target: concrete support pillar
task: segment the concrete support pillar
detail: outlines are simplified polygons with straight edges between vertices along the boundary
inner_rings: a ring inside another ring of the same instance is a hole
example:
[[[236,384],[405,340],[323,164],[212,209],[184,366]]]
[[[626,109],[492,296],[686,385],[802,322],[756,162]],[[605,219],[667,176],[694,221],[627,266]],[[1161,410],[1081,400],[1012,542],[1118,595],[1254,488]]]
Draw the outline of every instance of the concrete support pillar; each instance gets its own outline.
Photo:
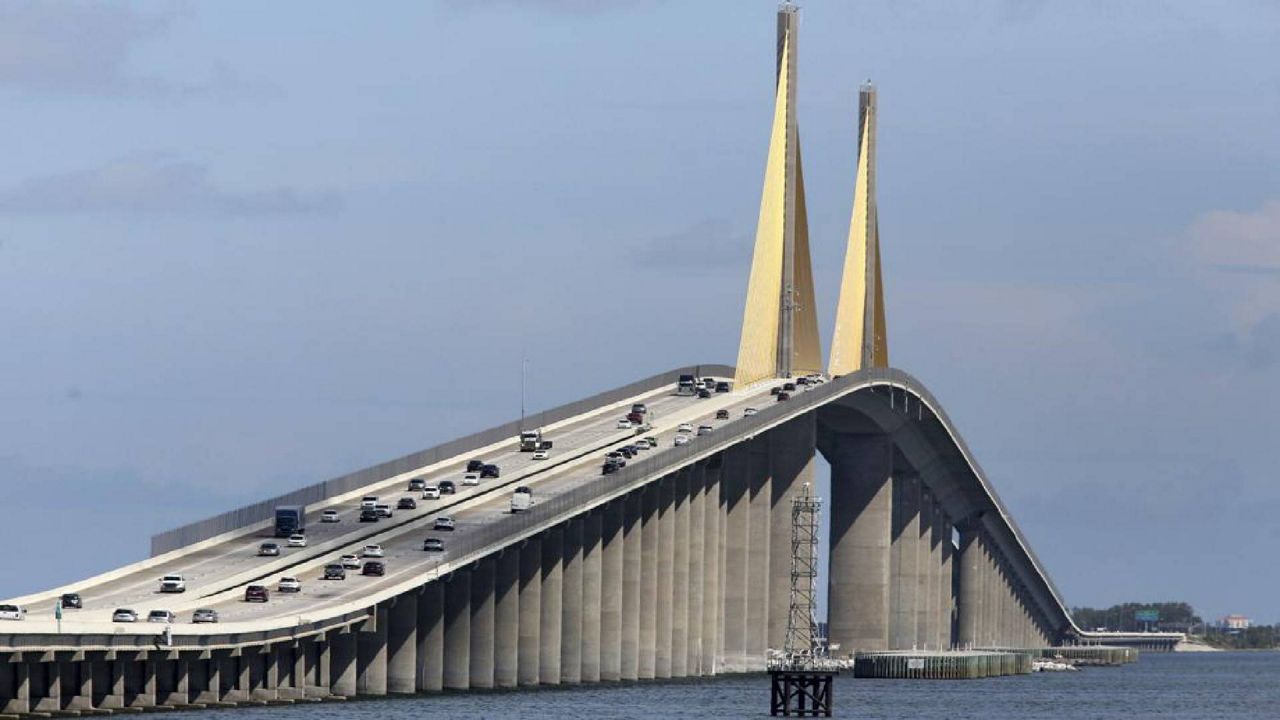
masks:
[[[386,603],[376,606],[374,619],[366,623],[357,636],[357,688],[360,695],[385,695],[387,691],[387,662],[388,612]]]
[[[687,591],[686,602],[687,606],[686,621],[687,634],[685,667],[688,676],[702,676],[704,591],[704,563],[703,556],[705,513],[705,463],[700,463],[691,471],[688,482],[687,509],[688,528],[687,533],[688,563]]]
[[[582,525],[582,587],[580,673],[580,682],[598,683],[601,678],[602,574],[602,553],[601,537],[603,528],[603,514],[599,508],[583,516]]]
[[[655,678],[671,678],[673,598],[674,588],[673,580],[674,556],[674,488],[675,476],[670,475],[660,479],[656,484],[658,490],[657,541],[658,558],[657,571],[657,608],[655,628]]]
[[[622,534],[623,538],[622,603],[619,668],[620,679],[635,681],[639,676],[641,635],[640,631],[643,577],[643,491],[634,491],[622,498],[624,516]]]
[[[723,621],[722,632],[723,646],[722,661],[726,672],[741,672],[747,669],[749,553],[750,533],[750,474],[751,458],[748,448],[740,444],[725,450],[721,478],[721,491],[725,508],[723,541],[724,545],[723,568]]]
[[[891,552],[890,621],[890,649],[897,650],[912,649],[916,643],[916,603],[918,595],[920,528],[920,480],[912,472],[895,472],[893,479],[893,523]]]
[[[517,545],[503,550],[495,559],[494,660],[494,686],[504,688],[516,687],[519,681],[520,609],[520,585],[521,551]]]
[[[333,694],[344,697],[355,697],[357,693],[357,632],[354,628],[343,631],[339,630],[331,631],[327,634],[330,658],[330,689]],[[245,690],[245,685],[237,683],[237,690],[241,691]],[[244,658],[229,658],[228,660],[243,660]]]
[[[519,599],[519,616],[518,681],[521,687],[538,686],[540,681],[541,629],[541,582],[543,549],[540,535],[526,540],[520,552]]]
[[[443,672],[444,662],[445,610],[445,581],[441,578],[426,584],[418,601],[419,616],[417,661],[418,665],[418,688],[425,692],[441,692],[444,687]]]
[[[998,573],[997,574],[995,549],[988,534],[984,531],[981,536],[985,560],[984,575],[984,602],[983,645],[987,647],[994,647],[999,644],[998,635],[998,624],[1001,612],[1001,602]]]
[[[722,541],[721,465],[723,455],[711,458],[704,471],[703,526],[703,578],[701,675],[711,676],[719,673],[720,645],[723,614],[722,571],[720,562]]]
[[[688,645],[689,637],[688,614],[689,590],[689,479],[693,468],[685,468],[672,477],[672,512],[673,528],[671,536],[672,558],[671,586],[672,592],[670,634],[670,676],[677,678],[688,677]]]
[[[419,604],[418,591],[416,589],[394,598],[388,608],[387,663],[387,693],[411,694],[417,691],[418,662],[417,655],[418,646]]]
[[[540,648],[539,669],[540,685],[558,685],[561,681],[561,640],[564,533],[563,527],[555,527],[544,532],[542,539],[541,601],[540,608]]]
[[[981,601],[981,548],[972,522],[960,525],[960,539],[955,561],[958,565],[957,628],[956,645],[961,648],[975,647],[979,642],[979,627],[982,614]]]
[[[445,689],[464,690],[470,688],[471,606],[471,572],[467,570],[458,570],[448,576],[445,586],[444,649],[443,682]]]
[[[848,435],[838,437],[832,450],[830,550],[828,593],[829,640],[839,647],[835,654],[844,657],[857,650],[886,650],[889,644],[890,556],[893,498],[891,479],[894,449],[888,437],[880,435]]]
[[[495,557],[488,556],[475,563],[471,571],[471,585],[469,663],[469,687],[486,689],[494,687]]]
[[[30,667],[28,663],[20,661],[4,663],[0,660],[0,687],[0,713],[15,715],[25,714],[31,712],[30,683]]]
[[[953,643],[952,630],[953,590],[954,577],[953,554],[954,548],[952,527],[944,513],[939,513],[940,529],[939,558],[940,580],[938,587],[938,647],[944,650],[949,649]]]
[[[769,612],[771,578],[770,549],[772,522],[771,506],[773,497],[768,436],[758,436],[748,443],[750,454],[748,551],[746,669],[762,671],[765,667],[770,623]]]
[[[624,530],[625,514],[625,501],[618,497],[602,509],[601,568],[600,656],[600,679],[604,681],[617,681],[621,679],[624,556],[625,538]]]
[[[641,580],[640,585],[638,678],[643,679],[655,678],[659,589],[659,491],[656,483],[650,483],[641,491]]]
[[[936,649],[936,612],[939,550],[934,528],[937,513],[932,496],[927,487],[922,487],[920,497],[918,551],[917,560],[918,566],[916,592],[916,636],[912,646],[922,649]]]
[[[816,451],[816,413],[810,412],[768,432],[772,482],[771,521],[770,530],[768,630],[767,644],[769,648],[781,649],[784,644],[790,604],[791,543],[793,502],[796,496],[802,494],[807,483],[812,495],[816,495],[814,474]]]
[[[564,553],[562,577],[561,630],[561,682],[575,684],[580,683],[581,673],[583,605],[583,519],[579,515],[564,524]]]

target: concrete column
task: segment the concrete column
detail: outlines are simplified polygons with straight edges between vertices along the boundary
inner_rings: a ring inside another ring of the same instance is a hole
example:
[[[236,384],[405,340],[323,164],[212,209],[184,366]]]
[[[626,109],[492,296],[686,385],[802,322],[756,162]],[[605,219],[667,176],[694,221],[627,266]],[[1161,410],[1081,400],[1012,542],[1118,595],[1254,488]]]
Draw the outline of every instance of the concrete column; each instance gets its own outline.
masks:
[[[686,646],[686,669],[689,676],[702,676],[704,591],[704,564],[703,555],[705,515],[705,463],[699,463],[692,471],[689,477],[687,506],[688,528],[687,536],[688,558],[687,603],[686,625],[688,634]]]
[[[971,520],[962,525],[958,560],[960,564],[959,573],[958,619],[959,643],[962,648],[978,647],[984,644],[985,637],[986,561],[980,529],[976,520]]]
[[[987,647],[994,647],[998,645],[998,622],[1001,611],[1001,601],[999,593],[995,551],[989,535],[984,531],[981,536],[985,561],[984,566],[984,617],[982,635],[983,645]]]
[[[599,508],[582,517],[582,584],[580,682],[599,682],[601,678],[602,549],[601,542],[603,515]]]
[[[601,653],[600,666],[600,679],[606,681],[621,680],[624,555],[625,539],[624,531],[625,513],[625,501],[618,497],[604,507],[602,513],[602,536],[600,642]]]
[[[657,608],[655,628],[655,678],[671,678],[674,547],[674,475],[669,475],[657,481],[658,497],[658,531],[657,548],[658,554],[657,577]]]
[[[61,671],[58,662],[47,662],[31,663],[30,675],[34,675],[37,682],[33,682],[32,705],[32,712],[56,712],[62,709]],[[147,705],[154,705],[155,690],[153,681],[149,691],[145,692]],[[154,660],[146,659],[145,664],[153,666]],[[42,688],[44,693],[38,693]]]
[[[659,494],[657,483],[651,483],[644,487],[641,496],[641,568],[639,626],[639,652],[638,675],[639,679],[651,679],[655,677],[659,588]]]
[[[417,691],[418,660],[417,655],[418,646],[419,602],[418,591],[416,589],[394,598],[388,609],[387,664],[387,691],[391,693],[411,694]]]
[[[952,630],[953,587],[954,577],[953,554],[954,548],[952,526],[944,514],[940,513],[941,533],[940,552],[939,556],[940,580],[938,587],[938,647],[944,650],[949,649],[953,643]]]
[[[101,651],[86,653],[92,682],[91,698],[93,708],[105,708],[104,702],[110,695],[112,691],[111,663],[106,658],[108,653]],[[218,664],[212,654],[208,662],[210,680],[207,693],[201,702],[216,702],[221,699],[218,681]],[[9,698],[14,696],[4,692],[0,692],[0,698]],[[0,699],[0,712],[4,712],[4,702]]]
[[[445,583],[442,578],[426,584],[418,601],[419,616],[417,661],[418,665],[418,689],[427,692],[438,692],[443,690],[444,645],[445,623],[444,617],[445,603]]]
[[[495,591],[495,560],[493,556],[487,556],[476,563],[471,570],[470,638],[469,651],[469,681],[472,688],[492,688],[494,684],[494,635]]]
[[[540,652],[539,667],[540,685],[558,685],[561,681],[561,638],[564,543],[564,528],[559,526],[545,531],[542,538],[541,602],[540,607]]]
[[[835,653],[843,658],[856,650],[887,650],[889,643],[889,599],[890,544],[893,500],[891,479],[894,447],[888,437],[880,435],[847,435],[838,437],[832,450],[830,552],[828,591],[829,636],[831,643],[840,645]]]
[[[916,642],[916,603],[918,595],[920,528],[920,480],[913,473],[898,471],[893,478],[893,514],[894,520],[891,551],[890,624],[890,650],[912,649]]]
[[[723,540],[724,550],[722,569],[723,598],[722,653],[723,670],[730,672],[741,672],[747,669],[748,608],[750,501],[750,452],[744,445],[740,444],[725,450],[721,476],[721,491],[725,508]]]
[[[375,618],[371,622],[367,622],[357,636],[357,688],[360,695],[385,695],[387,691],[387,660],[388,612],[386,603],[377,605]]]
[[[0,713],[15,715],[24,714],[31,712],[30,691],[30,669],[28,663],[19,661],[0,664]]]
[[[769,431],[772,490],[770,537],[770,570],[767,647],[781,649],[784,644],[790,604],[790,592],[792,513],[794,498],[803,493],[804,485],[808,483],[812,496],[817,494],[814,482],[814,465],[816,454],[816,413],[810,412]]]
[[[720,562],[721,550],[722,507],[720,493],[721,464],[723,455],[711,458],[704,472],[703,527],[703,579],[701,673],[705,676],[712,676],[719,672],[720,645],[723,599],[722,587],[720,582],[722,575]]]
[[[561,649],[561,683],[578,684],[581,678],[583,577],[583,519],[580,515],[565,523],[564,540],[564,555],[562,576]]]
[[[763,670],[765,666],[770,622],[769,614],[770,592],[770,548],[772,521],[771,505],[773,498],[768,436],[758,436],[750,441],[749,510],[747,585],[747,628],[746,651],[747,670]]]
[[[688,656],[689,634],[688,615],[689,593],[689,480],[693,468],[685,468],[672,477],[673,530],[670,536],[673,560],[671,578],[672,594],[670,636],[670,676],[680,678],[688,676]]]
[[[329,644],[330,662],[330,689],[333,694],[344,697],[355,697],[357,693],[357,631],[352,628],[345,631],[337,630],[328,632],[326,636]],[[242,692],[247,688],[244,684],[237,684],[237,690]],[[228,660],[236,660],[229,656]]]
[[[520,626],[520,583],[521,551],[518,545],[506,548],[495,558],[495,599],[494,622],[495,628],[494,651],[494,683],[496,687],[510,688],[518,686]]]
[[[640,646],[640,634],[643,575],[643,491],[634,491],[624,497],[622,600],[620,643],[621,649],[619,663],[620,679],[633,681],[639,678]]]
[[[463,690],[470,688],[470,673],[471,571],[458,569],[449,575],[445,583],[444,644],[443,684],[446,689]]]
[[[527,687],[537,686],[540,682],[541,624],[541,581],[543,548],[540,535],[526,540],[520,551],[519,603],[519,615],[518,680],[520,686]]]
[[[912,646],[922,649],[937,649],[936,642],[937,630],[936,626],[937,576],[937,540],[934,535],[934,526],[937,514],[932,495],[926,487],[922,487],[920,496],[919,535],[917,542],[917,562],[918,566],[916,592],[916,636]]]

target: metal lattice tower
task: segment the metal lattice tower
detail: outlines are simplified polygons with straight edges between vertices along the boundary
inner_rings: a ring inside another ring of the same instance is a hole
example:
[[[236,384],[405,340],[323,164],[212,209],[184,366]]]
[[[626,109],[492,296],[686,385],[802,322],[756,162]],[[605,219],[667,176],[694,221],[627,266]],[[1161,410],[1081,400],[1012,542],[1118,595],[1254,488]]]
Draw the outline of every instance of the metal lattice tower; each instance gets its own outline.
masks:
[[[818,518],[821,500],[810,495],[810,485],[805,483],[800,494],[793,499],[792,515],[790,607],[783,651],[786,664],[792,667],[811,667],[822,651],[822,644],[818,634],[815,616],[818,563]]]

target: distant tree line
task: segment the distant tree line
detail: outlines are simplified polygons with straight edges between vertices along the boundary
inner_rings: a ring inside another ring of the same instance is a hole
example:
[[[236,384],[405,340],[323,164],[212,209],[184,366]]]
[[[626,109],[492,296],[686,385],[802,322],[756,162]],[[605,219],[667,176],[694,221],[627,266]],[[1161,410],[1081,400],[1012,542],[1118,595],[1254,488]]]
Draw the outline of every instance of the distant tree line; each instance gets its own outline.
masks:
[[[1109,631],[1125,632],[1152,631],[1189,632],[1196,626],[1203,626],[1203,621],[1189,604],[1184,602],[1160,602],[1156,603],[1125,603],[1102,609],[1083,607],[1072,608],[1072,615],[1080,629],[1091,630],[1102,628]],[[1155,610],[1158,614],[1158,619],[1154,624],[1137,620],[1137,612]]]

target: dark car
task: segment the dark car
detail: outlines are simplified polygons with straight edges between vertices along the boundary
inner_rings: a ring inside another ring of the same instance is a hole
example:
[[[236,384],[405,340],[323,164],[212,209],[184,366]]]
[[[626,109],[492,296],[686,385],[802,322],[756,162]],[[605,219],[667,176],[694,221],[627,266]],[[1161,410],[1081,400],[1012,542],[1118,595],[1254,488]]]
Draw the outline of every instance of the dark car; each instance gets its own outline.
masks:
[[[439,490],[442,495],[447,494],[456,494],[456,485],[454,481],[448,480],[441,480],[438,485]]]
[[[777,394],[777,401],[788,401],[791,397],[790,393],[784,391]]]
[[[359,522],[377,522],[380,516],[377,510],[372,508],[366,508],[361,510],[359,517]]]
[[[730,417],[728,409],[720,409],[715,413],[715,418],[719,420],[726,420]]]
[[[634,455],[634,453],[630,447],[624,446],[625,447],[620,447],[617,451],[624,457],[627,459],[631,459]]]
[[[712,391],[707,389],[704,387],[698,391],[698,397],[702,399],[707,399],[712,397]]]
[[[498,465],[494,464],[486,464],[481,467],[480,472],[480,478],[499,478],[500,474],[500,469]]]
[[[205,608],[203,609],[197,609],[193,612],[191,622],[194,624],[213,623],[217,623],[219,619],[218,613],[212,609]]]
[[[423,542],[423,550],[431,552],[439,552],[444,550],[444,543],[440,538],[428,537]]]
[[[413,498],[407,497],[402,497],[397,504],[397,509],[404,510],[412,510],[417,508],[416,502]]]
[[[715,386],[715,392],[720,393],[725,393],[730,392],[731,388],[730,383],[725,381],[718,381]]]
[[[780,387],[773,387],[770,391],[771,395],[775,396],[782,392],[782,388]]]
[[[409,480],[408,487],[408,491],[413,492],[415,491],[420,492],[425,487],[426,481],[424,478],[414,478]]]
[[[616,473],[622,466],[616,461],[606,461],[603,466],[602,470],[602,474],[606,475]]]
[[[796,389],[796,385],[792,382],[783,383],[782,390],[788,392],[794,392]]]
[[[366,561],[362,568],[362,575],[369,576],[385,576],[385,566],[383,562],[379,561]]]
[[[65,609],[82,609],[83,606],[81,596],[77,593],[66,593],[61,595],[60,600],[61,607]]]
[[[466,466],[466,472],[479,472],[485,465],[484,461],[480,459],[471,459]]]
[[[250,585],[245,589],[244,602],[262,602],[264,603],[269,601],[269,591],[267,587],[262,585]]]
[[[342,564],[329,564],[324,567],[323,580],[345,580],[346,576],[346,570]]]

